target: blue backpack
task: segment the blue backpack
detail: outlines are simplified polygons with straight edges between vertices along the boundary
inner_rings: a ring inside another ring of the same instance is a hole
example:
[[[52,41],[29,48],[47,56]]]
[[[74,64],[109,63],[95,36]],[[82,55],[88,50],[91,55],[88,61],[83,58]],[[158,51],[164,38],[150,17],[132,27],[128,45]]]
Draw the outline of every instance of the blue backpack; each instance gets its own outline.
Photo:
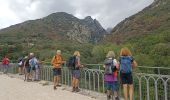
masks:
[[[130,56],[121,56],[120,59],[120,72],[125,73],[131,73],[132,71],[132,64],[133,58]]]

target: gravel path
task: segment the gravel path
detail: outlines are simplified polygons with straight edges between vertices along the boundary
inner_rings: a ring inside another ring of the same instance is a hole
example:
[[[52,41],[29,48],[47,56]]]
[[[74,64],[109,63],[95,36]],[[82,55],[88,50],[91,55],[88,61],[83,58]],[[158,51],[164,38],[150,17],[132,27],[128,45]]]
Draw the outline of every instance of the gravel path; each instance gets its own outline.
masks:
[[[69,91],[65,90],[63,90],[63,87],[60,87],[56,89],[58,90],[53,90],[53,86],[51,85],[49,85],[43,86],[38,83],[32,82],[24,82],[23,80],[16,78],[12,78],[6,75],[2,74],[0,76],[0,100],[97,100],[99,99],[92,98],[88,96],[82,95],[77,93],[73,93]]]

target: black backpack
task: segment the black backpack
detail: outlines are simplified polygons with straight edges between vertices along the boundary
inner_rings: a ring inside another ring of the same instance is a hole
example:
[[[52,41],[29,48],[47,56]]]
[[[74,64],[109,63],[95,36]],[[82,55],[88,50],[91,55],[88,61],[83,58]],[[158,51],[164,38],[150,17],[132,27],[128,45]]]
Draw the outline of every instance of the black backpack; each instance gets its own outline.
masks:
[[[75,69],[76,63],[76,56],[71,56],[67,62],[67,67],[70,69]]]

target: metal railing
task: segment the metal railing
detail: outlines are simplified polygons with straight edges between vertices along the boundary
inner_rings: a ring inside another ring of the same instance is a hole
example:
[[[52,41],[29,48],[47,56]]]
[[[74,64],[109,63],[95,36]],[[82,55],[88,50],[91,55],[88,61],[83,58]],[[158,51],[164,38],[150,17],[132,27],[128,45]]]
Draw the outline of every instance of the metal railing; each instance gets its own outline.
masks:
[[[145,67],[139,66],[138,68],[134,70],[133,74],[134,86],[134,100],[170,100],[170,68],[154,67]],[[93,69],[93,67],[91,66],[99,66],[99,64],[97,65],[93,64],[93,65],[85,65],[88,67],[81,69],[81,75],[80,86],[79,86],[82,90],[86,89],[87,90],[95,91],[97,92],[104,93],[105,89],[104,84],[104,73],[102,69]],[[44,65],[41,67],[40,78],[41,80],[52,81],[53,79],[53,77],[52,66]],[[63,67],[62,70],[62,76],[61,80],[62,84],[66,85],[71,86],[71,81],[72,77],[71,72],[67,67]],[[17,65],[15,64],[11,64],[9,70],[10,73],[17,73]],[[122,86],[120,84],[120,88],[119,91],[121,96],[123,96],[122,90]],[[2,71],[2,67],[1,66],[0,71]],[[88,68],[90,67],[91,69]]]

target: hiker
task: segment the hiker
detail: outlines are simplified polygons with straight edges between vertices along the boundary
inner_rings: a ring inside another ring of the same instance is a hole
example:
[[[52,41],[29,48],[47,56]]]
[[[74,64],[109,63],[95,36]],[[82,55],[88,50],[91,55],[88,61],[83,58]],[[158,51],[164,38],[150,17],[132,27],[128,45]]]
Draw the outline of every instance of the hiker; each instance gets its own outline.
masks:
[[[56,88],[62,86],[58,83],[60,83],[61,74],[62,62],[63,59],[61,54],[61,50],[57,50],[56,54],[52,59],[51,63],[53,67],[53,71],[54,79],[53,77],[54,85],[54,90],[58,89]]]
[[[108,100],[112,98],[113,100],[113,94],[115,98],[114,100],[119,100],[118,92],[119,88],[118,77],[118,63],[116,59],[115,60],[115,55],[114,51],[109,51],[107,55],[106,56],[106,60],[105,58],[104,64],[103,66],[105,70],[104,73],[105,89],[106,87],[107,98]]]
[[[22,75],[23,73],[24,62],[24,58],[22,57],[18,59],[18,69],[19,75]]]
[[[72,92],[79,92],[80,91],[79,87],[80,73],[80,68],[84,66],[82,64],[81,66],[80,57],[80,52],[79,51],[75,51],[73,55],[74,59],[74,65],[72,69],[72,88],[73,86]]]
[[[136,62],[132,56],[131,52],[128,48],[124,47],[126,48],[122,48],[120,52],[119,64],[120,70],[120,74],[121,82],[123,85],[124,96],[125,100],[129,100],[128,98],[128,94],[129,92],[130,100],[133,100],[133,96],[134,90],[133,84],[132,69],[136,67],[137,67],[137,63]]]
[[[29,56],[25,56],[24,59],[25,59],[24,63],[24,67],[25,79],[23,80],[30,81],[30,76],[31,66],[29,64],[30,57]]]
[[[38,81],[37,76],[37,75],[38,61],[36,57],[35,58],[34,53],[30,53],[29,57],[30,56],[29,64],[31,68],[30,72],[32,76],[32,81]]]
[[[7,56],[4,56],[3,60],[2,58],[3,71],[3,73],[6,74],[8,73],[9,63],[10,61],[8,57]]]

